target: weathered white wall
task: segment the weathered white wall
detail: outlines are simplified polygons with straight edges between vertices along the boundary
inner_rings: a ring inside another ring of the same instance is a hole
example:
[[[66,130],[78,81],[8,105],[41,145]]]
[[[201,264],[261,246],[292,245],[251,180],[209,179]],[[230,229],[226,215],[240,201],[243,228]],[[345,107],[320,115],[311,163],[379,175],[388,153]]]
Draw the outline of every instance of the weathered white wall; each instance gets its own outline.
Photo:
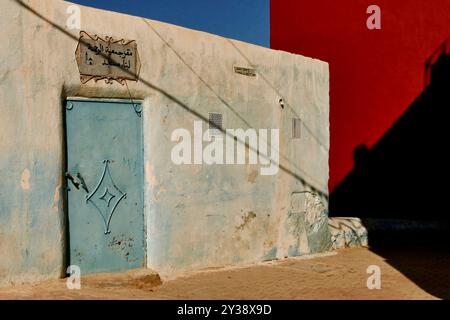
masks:
[[[329,237],[326,220],[326,203],[328,171],[329,128],[328,65],[321,61],[252,45],[155,21],[83,7],[81,13],[82,31],[136,40],[142,65],[140,82],[128,82],[128,88],[117,83],[91,82],[81,85],[75,57],[78,30],[70,30],[65,26],[67,18],[66,7],[72,4],[58,0],[40,1],[36,0],[24,1],[35,13],[13,0],[1,2],[0,41],[7,49],[0,52],[0,257],[0,284],[22,281],[31,281],[60,276],[63,270],[64,243],[63,182],[61,178],[64,166],[62,107],[64,99],[69,96],[108,98],[125,98],[144,99],[146,206],[145,210],[148,234],[148,266],[167,276],[199,268],[256,262],[262,260],[323,250],[329,247]],[[170,161],[171,133],[176,128],[193,129],[193,120],[208,116],[208,112],[224,113],[224,128],[280,128],[280,163],[283,168],[274,176],[261,176],[258,165],[175,165]],[[291,140],[291,119],[299,114],[304,123],[301,140]],[[258,74],[255,79],[234,73],[233,66],[254,67]],[[290,194],[311,190],[322,195],[318,197],[310,193]],[[279,107],[279,98],[284,100],[285,109]]]

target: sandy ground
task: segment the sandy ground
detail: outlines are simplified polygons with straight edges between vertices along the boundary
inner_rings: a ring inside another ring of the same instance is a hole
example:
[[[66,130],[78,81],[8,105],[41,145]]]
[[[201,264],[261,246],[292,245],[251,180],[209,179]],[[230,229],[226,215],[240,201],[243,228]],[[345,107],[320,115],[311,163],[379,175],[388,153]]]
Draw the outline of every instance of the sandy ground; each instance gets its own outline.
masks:
[[[83,278],[81,290],[70,290],[66,288],[66,279],[54,280],[31,285],[23,285],[0,289],[0,299],[431,299],[448,298],[450,291],[448,272],[450,272],[450,255],[438,253],[418,261],[418,249],[404,250],[400,252],[390,252],[398,259],[405,262],[403,268],[410,278],[392,266],[394,260],[383,257],[365,248],[354,248],[341,250],[316,256],[293,258],[273,262],[269,262],[249,267],[231,268],[204,271],[160,283],[159,277],[144,270],[116,274],[96,275]],[[378,265],[381,269],[381,289],[368,290],[366,283],[368,276],[366,272],[368,265]],[[421,275],[429,278],[420,279]],[[434,265],[434,270],[429,268]],[[429,250],[423,250],[429,254]]]

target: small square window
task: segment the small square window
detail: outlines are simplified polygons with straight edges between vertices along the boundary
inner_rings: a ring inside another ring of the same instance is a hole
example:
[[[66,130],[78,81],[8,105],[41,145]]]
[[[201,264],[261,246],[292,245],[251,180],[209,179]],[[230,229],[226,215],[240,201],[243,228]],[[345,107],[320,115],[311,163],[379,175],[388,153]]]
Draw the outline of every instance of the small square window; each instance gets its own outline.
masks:
[[[222,135],[223,116],[221,113],[209,113],[209,122],[210,136],[219,137],[223,136]]]
[[[295,139],[300,139],[301,137],[301,119],[299,118],[293,118],[292,121],[292,138]]]

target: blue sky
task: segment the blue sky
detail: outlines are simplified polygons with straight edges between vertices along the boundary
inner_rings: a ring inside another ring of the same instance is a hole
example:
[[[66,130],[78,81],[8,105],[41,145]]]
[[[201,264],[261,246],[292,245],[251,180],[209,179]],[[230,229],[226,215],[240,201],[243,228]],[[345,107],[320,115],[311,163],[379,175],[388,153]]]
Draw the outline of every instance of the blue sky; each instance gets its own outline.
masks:
[[[269,13],[269,0],[71,0],[71,2],[94,7],[135,15],[171,23],[182,26],[252,43],[268,47],[270,42]]]

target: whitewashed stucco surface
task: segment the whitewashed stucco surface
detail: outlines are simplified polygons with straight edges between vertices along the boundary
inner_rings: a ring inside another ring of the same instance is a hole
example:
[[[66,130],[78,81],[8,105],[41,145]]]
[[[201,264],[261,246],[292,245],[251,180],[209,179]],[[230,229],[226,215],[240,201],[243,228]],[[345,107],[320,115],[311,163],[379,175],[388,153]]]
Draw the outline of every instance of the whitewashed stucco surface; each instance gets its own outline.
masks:
[[[155,21],[80,6],[82,30],[92,33],[136,40],[142,65],[139,82],[128,81],[128,88],[117,83],[91,82],[81,85],[75,55],[79,30],[71,30],[66,27],[68,2],[58,0],[22,1],[31,11],[14,0],[1,1],[0,41],[6,49],[0,51],[0,231],[0,284],[34,281],[61,276],[64,272],[65,241],[62,174],[64,169],[63,104],[66,97],[117,98],[144,100],[145,208],[147,231],[147,265],[165,276],[172,276],[187,271],[208,267],[243,264],[326,249],[329,245],[329,235],[326,228],[307,223],[298,208],[292,208],[292,193],[308,191],[321,194],[319,202],[309,197],[307,208],[314,207],[314,216],[326,217],[328,172],[329,126],[329,83],[328,64],[318,60],[260,47]],[[224,128],[280,128],[280,163],[283,168],[274,176],[261,176],[258,165],[175,165],[170,161],[171,133],[176,128],[192,129],[194,120],[208,116],[208,112],[224,113]],[[291,140],[291,120],[299,115],[303,122],[301,139]],[[256,68],[258,77],[252,78],[234,73],[233,66]],[[278,105],[281,98],[284,102],[284,110]]]

